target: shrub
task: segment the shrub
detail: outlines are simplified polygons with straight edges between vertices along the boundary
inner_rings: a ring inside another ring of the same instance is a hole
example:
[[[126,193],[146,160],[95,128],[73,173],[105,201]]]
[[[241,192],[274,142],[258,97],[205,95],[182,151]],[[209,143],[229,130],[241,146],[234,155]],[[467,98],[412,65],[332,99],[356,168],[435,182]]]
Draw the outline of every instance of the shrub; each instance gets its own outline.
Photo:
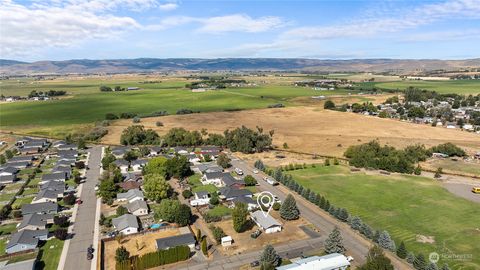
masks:
[[[329,100],[327,100],[324,105],[324,109],[334,109],[335,107],[335,103],[333,101]]]
[[[119,118],[118,116],[112,113],[107,113],[105,116],[105,120],[115,120]]]
[[[187,199],[193,196],[192,192],[189,190],[185,190],[182,192],[182,196],[186,199]]]
[[[252,176],[251,175],[247,175],[244,179],[245,185],[248,186],[255,186],[257,184],[257,180]]]
[[[54,236],[58,239],[64,241],[68,236],[68,234],[67,229],[61,228],[54,230]]]
[[[280,210],[281,206],[281,204],[277,202],[275,202],[272,207],[272,209],[276,211]]]
[[[132,121],[134,123],[140,123],[141,119],[139,117],[135,116]]]
[[[118,208],[116,210],[116,214],[117,216],[121,216],[128,213],[128,212],[127,208],[126,208],[122,206],[118,206]]]
[[[158,127],[164,126],[164,125],[161,121],[157,121],[156,124],[157,128]]]
[[[217,244],[221,244],[221,238],[226,236],[226,235],[222,228],[214,226],[211,226],[209,227],[212,232],[213,235],[217,243]]]
[[[13,217],[16,218],[21,218],[22,216],[22,214],[20,210],[16,210],[12,212]]]
[[[69,218],[70,217],[64,216],[55,216],[54,219],[54,224],[60,227],[64,228],[68,227],[70,223]]]
[[[76,199],[75,195],[71,194],[68,195],[63,198],[64,203],[67,205],[72,205],[74,204]]]
[[[118,262],[119,263],[128,261],[130,254],[127,249],[123,246],[119,247],[118,247],[115,254],[116,254],[115,257],[116,262]]]

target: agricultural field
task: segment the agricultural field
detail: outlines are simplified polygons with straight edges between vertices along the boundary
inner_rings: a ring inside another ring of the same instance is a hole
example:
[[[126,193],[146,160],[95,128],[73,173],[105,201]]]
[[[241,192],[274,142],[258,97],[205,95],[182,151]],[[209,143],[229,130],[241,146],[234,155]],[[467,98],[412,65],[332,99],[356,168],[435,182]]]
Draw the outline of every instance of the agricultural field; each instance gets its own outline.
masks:
[[[384,82],[374,83],[375,87],[384,89],[403,90],[411,86],[417,88],[435,91],[442,94],[453,93],[462,95],[475,94],[480,94],[480,80],[459,80],[437,81],[422,81],[404,80],[406,81]]]
[[[480,208],[477,204],[455,196],[450,193],[434,180],[422,177],[397,175],[388,176],[380,175],[367,175],[361,172],[353,173],[345,166],[316,167],[290,172],[296,181],[316,192],[325,196],[337,207],[344,207],[353,215],[359,216],[367,223],[374,228],[387,230],[398,244],[404,240],[408,249],[416,253],[420,252],[427,256],[431,252],[442,254],[472,255],[473,257],[464,261],[444,260],[440,263],[448,262],[452,269],[480,269],[480,257],[476,256],[480,251],[480,246],[475,243],[480,243]]]

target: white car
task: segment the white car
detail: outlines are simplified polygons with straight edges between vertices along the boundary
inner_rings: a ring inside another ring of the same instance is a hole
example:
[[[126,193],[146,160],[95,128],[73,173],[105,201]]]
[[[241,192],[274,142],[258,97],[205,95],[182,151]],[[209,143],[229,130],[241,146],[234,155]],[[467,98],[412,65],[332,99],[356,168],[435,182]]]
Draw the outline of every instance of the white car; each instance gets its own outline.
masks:
[[[349,262],[354,261],[354,258],[351,256],[347,256],[347,261]]]
[[[235,172],[239,175],[243,175],[243,171],[239,168],[235,168]]]
[[[268,183],[273,186],[276,185],[278,185],[278,182],[273,179],[270,178],[266,180],[267,182]]]
[[[258,174],[260,172],[256,169],[254,169],[253,172],[254,174]]]

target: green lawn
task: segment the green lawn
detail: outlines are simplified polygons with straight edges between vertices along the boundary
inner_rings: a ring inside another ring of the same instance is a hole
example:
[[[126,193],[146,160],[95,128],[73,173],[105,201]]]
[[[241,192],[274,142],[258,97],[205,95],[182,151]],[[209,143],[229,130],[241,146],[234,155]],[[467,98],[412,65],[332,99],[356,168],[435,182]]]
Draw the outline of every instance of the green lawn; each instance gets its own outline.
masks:
[[[23,183],[19,183],[17,182],[18,183],[9,184],[4,187],[3,191],[15,191],[20,189],[23,185]]]
[[[15,193],[4,193],[0,194],[0,201],[4,201],[6,202],[11,200],[15,195]]]
[[[359,216],[374,228],[388,230],[397,243],[405,241],[408,249],[427,255],[434,250],[440,254],[474,254],[471,261],[461,262],[452,260],[448,261],[452,269],[480,269],[480,263],[480,244],[480,232],[479,228],[480,220],[480,206],[476,203],[457,197],[442,188],[439,183],[427,178],[411,176],[372,176],[361,173],[351,173],[347,167],[338,166],[312,168],[290,172],[298,182],[307,187],[326,196],[335,206],[346,208],[351,214]],[[416,242],[416,235],[430,236],[434,237],[435,243],[431,244]]]
[[[10,234],[16,230],[17,223],[13,223],[11,224],[5,224],[0,226],[0,235]],[[2,251],[4,251],[4,249],[0,249]]]
[[[38,188],[25,188],[22,193],[21,195],[29,195],[36,194],[40,191],[39,190]]]
[[[5,237],[4,239],[0,239],[0,256],[6,254],[5,249],[7,241],[7,240]]]
[[[29,197],[19,198],[15,199],[14,203],[12,204],[12,208],[15,209],[20,209],[23,204],[27,204],[31,203],[34,197],[35,196],[31,196]]]
[[[200,174],[194,174],[188,178],[188,182],[192,188],[192,191],[193,193],[201,191],[206,191],[210,193],[213,193],[218,191],[218,188],[212,184],[207,185],[203,185],[200,180],[201,176]]]
[[[47,241],[40,249],[39,263],[37,263],[37,265],[36,269],[43,269],[47,270],[52,269],[57,269],[57,268],[61,254],[63,248],[64,242],[55,238],[51,238],[53,239]],[[55,248],[50,248],[52,246]]]
[[[232,211],[233,210],[227,207],[222,205],[217,205],[219,206],[216,206],[212,209],[208,211],[208,214],[211,216],[221,217],[231,215]]]
[[[246,186],[245,189],[247,189],[251,191],[253,193],[257,193],[258,191],[256,186]]]
[[[375,86],[379,88],[392,89],[398,89],[403,90],[411,86],[416,87],[421,89],[432,90],[436,91],[436,92],[445,94],[446,93],[469,94],[480,94],[480,80],[462,80],[440,81],[405,81],[387,82],[375,83]]]

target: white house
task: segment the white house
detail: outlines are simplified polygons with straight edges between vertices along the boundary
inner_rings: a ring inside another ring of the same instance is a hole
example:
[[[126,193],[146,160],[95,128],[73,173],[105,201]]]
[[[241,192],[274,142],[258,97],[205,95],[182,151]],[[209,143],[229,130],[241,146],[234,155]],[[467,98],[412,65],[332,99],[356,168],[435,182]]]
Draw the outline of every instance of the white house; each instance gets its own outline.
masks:
[[[147,215],[148,213],[148,206],[146,202],[142,200],[137,200],[125,205],[125,206],[130,214],[132,214],[136,216],[140,216]]]
[[[112,224],[117,231],[122,234],[126,235],[136,233],[138,232],[139,225],[138,224],[137,217],[134,215],[130,214],[126,214],[119,217],[112,219]]]
[[[296,260],[292,260],[292,263],[287,265],[277,267],[276,270],[346,270],[350,265],[350,263],[346,256],[338,253],[328,254],[330,255],[320,256],[314,256]]]
[[[267,234],[271,233],[280,232],[282,229],[282,225],[275,219],[269,215],[264,215],[264,213],[260,210],[258,210],[250,214],[251,218],[256,224],[259,227]]]
[[[127,201],[130,203],[134,202],[139,200],[144,201],[144,196],[143,192],[138,189],[131,189],[126,192],[117,194],[117,201],[122,202]]]
[[[193,206],[199,206],[208,205],[210,200],[210,194],[206,191],[198,191],[200,192],[196,192],[194,195],[195,198],[190,201],[190,205]]]
[[[226,237],[222,237],[221,240],[221,245],[225,247],[226,246],[231,246],[233,241],[232,237],[230,236],[224,236]]]
[[[129,164],[128,161],[127,161],[123,159],[118,159],[120,160],[115,160],[113,163],[120,169],[121,173],[127,173],[129,168]]]
[[[144,159],[139,159],[131,162],[131,166],[133,171],[137,172],[142,171],[143,167],[147,164],[148,160]]]

